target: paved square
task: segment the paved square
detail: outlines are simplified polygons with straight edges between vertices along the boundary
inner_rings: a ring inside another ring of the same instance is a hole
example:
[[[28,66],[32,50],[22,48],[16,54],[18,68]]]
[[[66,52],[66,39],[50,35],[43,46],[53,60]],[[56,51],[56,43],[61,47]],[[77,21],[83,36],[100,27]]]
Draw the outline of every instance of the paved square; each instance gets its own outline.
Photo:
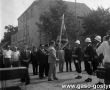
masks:
[[[81,88],[77,85],[82,85],[80,84],[85,85],[85,84],[92,85],[96,85],[94,84],[98,82],[98,78],[96,76],[92,76],[92,80],[93,78],[92,82],[88,83],[85,82],[85,80],[87,77],[87,76],[86,72],[83,71],[82,75],[82,79],[75,79],[75,78],[77,75],[76,71],[74,70],[76,69],[73,69],[73,72],[67,72],[59,73],[58,70],[58,65],[57,68],[57,77],[60,79],[57,81],[49,81],[47,80],[49,79],[45,78],[41,80],[38,78],[38,75],[32,75],[32,67],[30,64],[29,70],[30,74],[31,82],[30,84],[26,86],[26,90],[80,90],[78,89],[83,90],[96,90],[93,88],[88,88],[84,89],[86,88],[83,88],[79,89]],[[20,80],[18,78],[17,80],[13,80],[7,81],[7,86],[13,86],[18,85],[20,84]],[[76,88],[73,87],[72,89],[72,87],[64,88],[65,86],[63,85],[75,85]],[[103,89],[95,89],[98,90],[105,90]],[[72,67],[74,68],[74,66]],[[83,69],[84,71],[84,68]]]

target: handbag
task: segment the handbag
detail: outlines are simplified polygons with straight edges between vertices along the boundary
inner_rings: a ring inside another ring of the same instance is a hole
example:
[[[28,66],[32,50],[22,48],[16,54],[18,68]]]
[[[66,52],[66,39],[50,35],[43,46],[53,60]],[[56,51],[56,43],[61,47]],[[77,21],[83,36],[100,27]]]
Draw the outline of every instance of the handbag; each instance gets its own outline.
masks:
[[[105,79],[105,75],[106,71],[104,67],[98,67],[96,71],[96,76],[101,79]]]

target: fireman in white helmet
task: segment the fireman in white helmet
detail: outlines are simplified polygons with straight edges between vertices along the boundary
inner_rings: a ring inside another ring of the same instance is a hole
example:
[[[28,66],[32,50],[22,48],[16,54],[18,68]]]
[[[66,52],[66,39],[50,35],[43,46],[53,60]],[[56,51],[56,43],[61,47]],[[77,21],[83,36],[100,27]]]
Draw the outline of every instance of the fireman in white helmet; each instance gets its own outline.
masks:
[[[96,36],[95,39],[96,40],[100,42],[101,42],[101,36]]]
[[[91,43],[91,39],[89,37],[85,39],[86,44],[87,43]]]
[[[94,72],[99,68],[97,67],[102,65],[103,58],[104,58],[103,54],[100,54],[98,57],[97,52],[93,61],[93,70]],[[96,43],[95,50],[96,52],[96,50],[101,44],[101,36],[97,35],[99,36],[97,36],[94,38]],[[96,76],[99,78],[99,82],[96,84],[103,84],[104,81],[102,81],[104,80],[99,77],[101,76]]]
[[[94,55],[93,66],[93,71],[95,74],[95,70],[96,71],[99,64],[99,60],[97,59],[99,59],[98,54],[97,56],[96,49],[100,46],[101,40],[101,36],[97,35],[94,39],[95,43],[94,41],[94,51],[96,54]]]
[[[78,74],[79,75],[75,78],[77,79],[81,79],[82,78],[81,71],[82,73],[81,66],[81,60],[82,56],[81,58],[82,54],[82,50],[80,46],[80,42],[81,41],[77,40],[75,42],[74,54],[73,57],[76,70]]]
[[[79,45],[80,45],[80,41],[78,40],[76,40],[75,43]]]
[[[95,49],[96,49],[100,46],[101,42],[101,36],[97,35],[99,36],[97,36],[93,39],[95,39],[96,46],[95,44]],[[98,62],[101,63],[103,58],[103,55],[98,56],[97,54],[98,58]]]
[[[88,74],[88,78],[84,81],[89,82],[93,81],[92,80],[91,75],[92,77],[93,72],[93,68],[92,70],[93,66],[92,63],[94,55],[94,51],[93,47],[91,43],[91,39],[89,37],[85,39],[86,47],[85,45],[84,54],[84,59],[85,69]]]
[[[101,35],[100,37],[99,35],[95,37],[96,45],[96,49],[100,46],[102,42],[101,41]],[[99,63],[100,64],[101,64],[103,59],[103,54],[102,54],[98,57],[99,61],[98,59]]]
[[[98,43],[96,44],[98,48],[99,44],[100,46],[101,40],[101,35],[100,37],[99,35],[95,37],[95,41]]]

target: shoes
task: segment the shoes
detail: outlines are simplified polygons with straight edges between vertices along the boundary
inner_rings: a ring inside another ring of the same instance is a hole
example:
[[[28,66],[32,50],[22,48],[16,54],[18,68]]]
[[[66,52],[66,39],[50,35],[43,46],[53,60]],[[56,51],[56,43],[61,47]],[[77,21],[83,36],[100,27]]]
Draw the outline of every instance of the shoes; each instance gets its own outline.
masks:
[[[39,79],[43,79],[45,77],[39,77]]]
[[[82,77],[83,76],[79,76],[75,77],[75,79],[81,79]]]
[[[102,85],[103,83],[102,82],[98,82],[98,83],[95,84],[97,85]]]
[[[21,79],[21,82],[25,82],[25,80],[23,79]]]
[[[64,71],[59,71],[59,73],[62,73]]]
[[[96,72],[93,72],[93,75],[96,76]]]
[[[49,78],[48,81],[53,81],[53,80]]]
[[[88,78],[84,81],[87,82],[92,82],[92,79],[90,78]]]
[[[52,79],[57,80],[59,79],[56,77]]]
[[[38,75],[38,73],[33,73],[33,75]]]
[[[34,74],[37,75],[38,75],[38,73]]]
[[[72,70],[69,71],[72,72]]]
[[[25,83],[26,85],[30,84],[30,81],[28,81]]]

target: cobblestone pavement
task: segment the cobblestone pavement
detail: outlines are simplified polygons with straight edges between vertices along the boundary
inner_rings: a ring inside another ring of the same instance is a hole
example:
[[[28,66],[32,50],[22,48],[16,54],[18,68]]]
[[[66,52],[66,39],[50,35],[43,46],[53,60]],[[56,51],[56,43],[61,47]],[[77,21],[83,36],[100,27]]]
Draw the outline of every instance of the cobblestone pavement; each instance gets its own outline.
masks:
[[[82,79],[76,79],[74,78],[78,75],[77,74],[75,71],[71,72],[66,72],[60,73],[58,72],[57,75],[57,77],[60,79],[57,81],[47,81],[47,78],[40,80],[38,77],[38,75],[32,75],[32,70],[31,65],[29,69],[30,74],[31,82],[30,84],[26,86],[26,90],[79,90],[77,89],[84,90],[93,90],[96,88],[87,88],[79,89],[81,88],[77,86],[83,84],[94,85],[98,82],[98,80],[96,76],[92,76],[92,80],[93,78],[92,82],[88,83],[87,83],[84,81],[87,77],[87,75],[84,71],[82,75],[83,76]],[[20,84],[19,83],[19,80],[18,79],[16,80],[7,81],[7,86],[16,85]],[[74,85],[78,87],[74,88],[74,87],[72,88],[64,88],[63,89],[64,85]],[[105,90],[103,89],[95,89],[98,90]],[[57,72],[58,70],[58,69],[57,67]]]

